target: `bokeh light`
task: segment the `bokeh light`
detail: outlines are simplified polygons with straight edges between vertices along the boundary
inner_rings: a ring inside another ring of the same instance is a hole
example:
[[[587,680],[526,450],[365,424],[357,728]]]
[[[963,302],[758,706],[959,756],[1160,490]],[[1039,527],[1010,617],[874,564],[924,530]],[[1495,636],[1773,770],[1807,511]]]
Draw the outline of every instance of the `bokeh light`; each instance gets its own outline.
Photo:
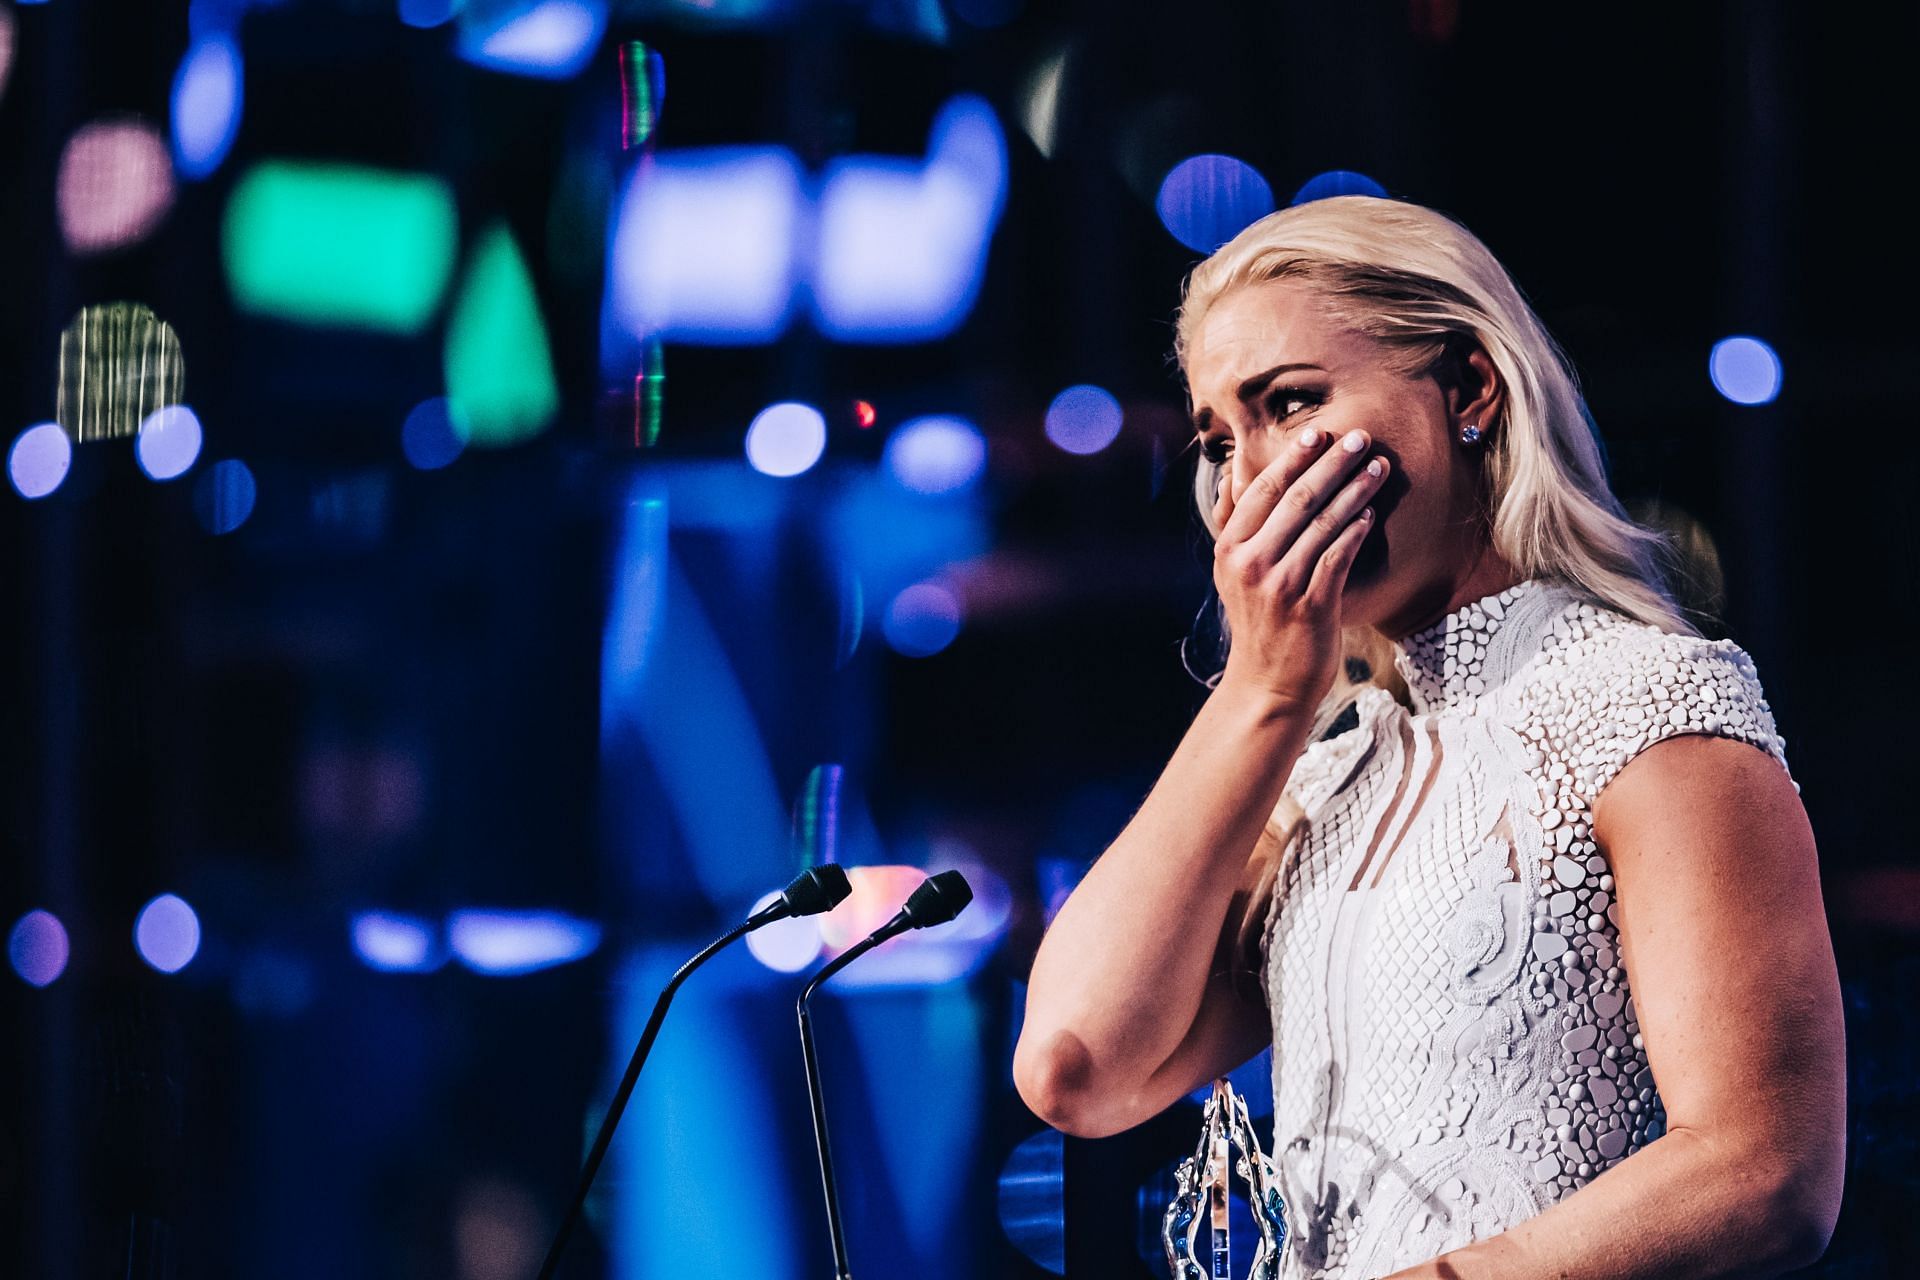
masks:
[[[461,13],[460,56],[475,65],[509,73],[552,79],[570,78],[584,68],[597,46],[607,18],[606,0],[538,0],[530,5],[524,0],[471,0]]]
[[[594,952],[601,938],[600,925],[555,911],[522,911],[467,909],[450,913],[446,931],[451,949],[470,970],[492,976],[515,976],[574,961]]]
[[[464,432],[455,424],[452,401],[442,397],[435,397],[422,402],[409,413],[402,427],[401,442],[403,453],[412,466],[422,471],[444,468],[457,459],[465,449]]]
[[[0,5],[0,99],[4,98],[13,58],[15,27],[11,9]]]
[[[444,367],[452,423],[468,444],[484,447],[504,447],[524,442],[545,430],[558,414],[560,397],[548,338],[527,264],[505,223],[496,223],[481,235],[452,307],[445,336]]]
[[[988,445],[978,428],[963,418],[942,415],[914,418],[898,427],[888,439],[883,452],[883,464],[900,484],[915,492],[931,495],[953,492],[973,484],[985,471]]]
[[[34,987],[45,988],[65,972],[70,954],[68,935],[60,920],[48,911],[35,909],[21,917],[10,932],[8,950],[11,966],[20,978]]]
[[[57,423],[43,423],[26,429],[15,440],[8,454],[8,476],[15,490],[26,499],[39,499],[57,490],[68,474],[72,458],[72,445],[69,436]]]
[[[1709,364],[1710,378],[1717,391],[1728,400],[1741,405],[1759,405],[1772,402],[1779,394],[1783,378],[1783,363],[1770,345],[1757,337],[1738,335],[1722,339],[1713,346]]]
[[[384,972],[425,972],[438,968],[447,958],[439,943],[437,929],[428,921],[400,913],[381,911],[368,911],[355,914],[350,923],[353,950],[368,967]]]
[[[138,952],[148,965],[162,973],[176,973],[192,961],[200,946],[201,929],[198,917],[189,904],[174,894],[162,894],[149,902],[138,915],[134,932]]]
[[[1211,153],[1190,157],[1175,165],[1163,179],[1155,201],[1156,211],[1167,230],[1189,248],[1209,255],[1254,221],[1275,210],[1274,199],[1268,182],[1247,163],[1231,156]]]
[[[320,161],[267,160],[251,167],[235,186],[222,225],[222,258],[234,301],[243,310],[300,323],[358,328],[401,335],[417,334],[432,319],[454,270],[458,222],[452,191],[438,177]]]
[[[152,413],[183,400],[185,366],[179,339],[170,326],[143,304],[124,301],[84,307],[61,333],[56,419],[76,442],[134,436]]]
[[[1070,387],[1058,394],[1050,404],[1045,417],[1045,432],[1048,439],[1062,450],[1078,455],[1089,455],[1104,449],[1118,436],[1124,418],[1118,399],[1102,388],[1088,383]]]
[[[998,1178],[997,1207],[999,1222],[1009,1242],[1033,1263],[1049,1273],[1065,1276],[1065,1233],[1064,1135],[1058,1130],[1047,1128],[1024,1140],[1009,1153]]]
[[[202,472],[195,482],[193,503],[196,517],[204,529],[215,535],[223,535],[237,530],[251,517],[257,498],[256,481],[250,468],[239,459],[227,459],[216,463]]]
[[[194,40],[184,56],[173,82],[171,105],[173,157],[180,176],[190,180],[204,179],[215,171],[227,155],[238,132],[243,104],[243,67],[239,47],[230,34],[221,31]]]
[[[794,973],[808,968],[821,953],[824,946],[818,919],[810,917],[789,917],[764,926],[747,935],[747,944],[750,951],[761,963],[777,972]],[[778,900],[781,895],[778,890],[765,895],[755,903],[751,914],[756,914]]]
[[[1361,195],[1386,198],[1389,194],[1381,184],[1364,174],[1346,170],[1333,170],[1318,174],[1306,181],[1295,193],[1289,204],[1296,205],[1327,197],[1349,195]]]
[[[203,432],[198,418],[188,406],[175,404],[158,409],[142,423],[136,441],[136,454],[140,467],[154,481],[167,481],[183,475],[197,461],[203,442]]]
[[[167,146],[153,126],[134,118],[99,120],[77,129],[63,150],[56,180],[56,202],[62,236],[75,255],[95,254],[131,245],[150,235],[170,208],[174,198],[174,178]]]
[[[826,442],[826,426],[824,416],[813,406],[797,402],[779,402],[761,411],[750,424],[745,440],[746,455],[754,469],[769,476],[791,477],[809,470],[823,455]]]
[[[461,0],[398,0],[398,15],[403,24],[411,27],[424,29],[439,26],[451,20],[462,8]]]
[[[905,657],[927,657],[944,650],[957,636],[961,621],[960,602],[951,590],[937,583],[923,582],[908,587],[895,596],[888,607],[883,622],[883,631],[889,645]]]

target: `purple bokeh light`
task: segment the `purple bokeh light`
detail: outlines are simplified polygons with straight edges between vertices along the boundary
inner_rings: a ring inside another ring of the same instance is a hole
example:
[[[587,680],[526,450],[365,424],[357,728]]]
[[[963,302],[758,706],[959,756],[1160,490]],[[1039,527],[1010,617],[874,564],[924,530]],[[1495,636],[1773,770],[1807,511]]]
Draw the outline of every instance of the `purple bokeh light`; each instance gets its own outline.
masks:
[[[66,969],[70,954],[68,935],[58,918],[48,911],[36,909],[21,917],[10,933],[8,951],[12,968],[27,983],[37,988],[44,988],[58,978]]]
[[[191,962],[200,947],[201,929],[197,916],[189,904],[174,894],[162,894],[149,902],[139,914],[134,931],[137,949],[145,962],[160,972],[169,974],[177,972]]]

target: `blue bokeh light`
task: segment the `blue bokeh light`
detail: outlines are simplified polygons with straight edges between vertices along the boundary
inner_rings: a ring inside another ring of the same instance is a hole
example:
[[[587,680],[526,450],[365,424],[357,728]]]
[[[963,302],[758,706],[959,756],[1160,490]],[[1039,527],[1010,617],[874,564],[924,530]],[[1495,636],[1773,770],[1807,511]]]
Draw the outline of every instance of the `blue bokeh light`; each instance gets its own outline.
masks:
[[[243,106],[243,65],[238,45],[228,33],[221,31],[195,39],[184,56],[173,83],[171,102],[172,146],[176,169],[186,180],[201,180],[214,172],[227,155],[238,132]]]
[[[754,469],[766,475],[784,478],[799,475],[814,466],[823,455],[827,434],[824,416],[813,406],[797,402],[779,402],[761,411],[751,423],[745,438],[745,454]]]
[[[758,961],[770,969],[782,973],[796,973],[810,967],[823,950],[823,940],[818,919],[810,917],[786,917],[747,935],[747,947]],[[756,914],[780,899],[780,891],[772,891],[756,902],[750,914]]]
[[[972,485],[984,473],[988,449],[983,435],[971,422],[955,416],[937,415],[911,419],[896,429],[889,437],[883,451],[883,463],[891,475],[904,487],[921,494],[935,495],[957,491]]]
[[[1275,210],[1272,188],[1252,166],[1232,156],[1209,153],[1190,157],[1176,164],[1163,179],[1155,203],[1157,213],[1167,230],[1190,249],[1210,254],[1256,220]]]
[[[434,924],[416,917],[388,911],[368,911],[355,914],[350,923],[353,950],[367,966],[381,972],[426,972],[438,968],[446,958]]]
[[[410,27],[425,29],[439,26],[451,20],[462,9],[462,0],[398,0],[398,15],[402,23]]]
[[[452,951],[470,970],[492,976],[517,976],[577,960],[591,954],[600,943],[601,926],[555,911],[517,911],[464,908],[448,915],[447,936]]]
[[[56,423],[48,422],[29,427],[17,437],[8,454],[8,474],[11,484],[22,497],[32,500],[42,498],[56,491],[69,473],[72,459],[72,442],[65,430]]]
[[[545,79],[568,79],[583,69],[597,47],[607,19],[606,0],[538,0],[530,5],[521,0],[473,0],[463,13],[458,47],[461,57],[479,67]]]
[[[401,434],[402,451],[411,465],[422,471],[444,468],[457,459],[465,449],[465,433],[455,424],[453,403],[445,397],[434,397],[420,403],[407,415]]]
[[[1358,195],[1386,198],[1389,194],[1383,185],[1365,174],[1347,170],[1333,170],[1318,174],[1304,182],[1291,199],[1290,204],[1295,205],[1333,196]]]
[[[136,454],[140,466],[151,479],[162,482],[178,478],[191,468],[198,457],[203,443],[202,427],[195,413],[185,405],[170,405],[155,411],[142,422],[136,440]]]
[[[1067,388],[1052,400],[1045,417],[1045,432],[1048,439],[1064,451],[1079,455],[1091,455],[1107,447],[1119,434],[1123,421],[1123,412],[1118,400],[1103,388],[1088,383]]]
[[[197,915],[188,903],[173,894],[162,894],[149,902],[138,915],[134,933],[137,950],[147,964],[161,973],[174,974],[190,963],[198,951],[201,939],[201,928]]]
[[[243,461],[228,458],[214,464],[196,479],[193,498],[195,515],[202,527],[212,534],[222,535],[238,530],[250,517],[256,504],[257,488],[252,471]]]
[[[948,647],[957,636],[961,623],[961,607],[958,598],[945,586],[932,582],[921,582],[905,588],[889,604],[883,622],[883,632],[890,646],[906,657],[924,657],[936,654]]]
[[[1714,344],[1709,361],[1710,378],[1717,391],[1728,400],[1741,405],[1760,405],[1772,402],[1779,394],[1783,379],[1783,364],[1771,346],[1757,337],[1736,334]]]
[[[67,967],[70,951],[67,932],[57,917],[46,910],[33,910],[20,917],[9,934],[8,951],[11,966],[20,978],[36,988],[44,988],[60,977]]]

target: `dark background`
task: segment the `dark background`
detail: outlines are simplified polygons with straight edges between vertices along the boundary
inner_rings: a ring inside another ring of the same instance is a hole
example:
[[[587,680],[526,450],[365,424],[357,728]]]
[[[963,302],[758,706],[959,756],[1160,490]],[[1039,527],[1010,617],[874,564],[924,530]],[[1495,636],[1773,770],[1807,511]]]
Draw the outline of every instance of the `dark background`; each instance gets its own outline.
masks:
[[[195,523],[187,485],[148,482],[124,442],[79,445],[69,480],[46,500],[0,495],[0,924],[44,907],[66,924],[73,959],[49,987],[0,980],[0,1272],[32,1276],[523,1275],[544,1246],[662,955],[685,955],[752,904],[685,869],[688,838],[653,802],[670,786],[601,735],[601,648],[626,496],[712,462],[745,499],[775,485],[742,466],[741,433],[761,405],[795,397],[828,411],[830,464],[871,469],[887,427],[916,412],[963,412],[988,438],[982,528],[958,638],[932,657],[901,657],[871,633],[835,662],[833,581],[810,488],[769,521],[716,506],[670,532],[674,556],[743,687],[782,804],[820,763],[841,762],[888,861],[933,868],[957,839],[1011,891],[1007,930],[960,991],[850,996],[823,1025],[842,1061],[843,1175],[866,1267],[941,1275],[1034,1275],[1063,1249],[1074,1274],[1146,1273],[1119,1222],[1138,1225],[1141,1183],[1189,1144],[1191,1112],[1106,1143],[1018,1147],[1037,1132],[1005,1070],[1046,902],[1124,825],[1201,701],[1177,649],[1209,593],[1169,327],[1191,251],[1154,214],[1153,185],[1184,154],[1230,152],[1265,174],[1280,202],[1317,172],[1348,168],[1465,221],[1505,263],[1578,367],[1623,501],[1705,529],[1725,574],[1710,631],[1754,655],[1818,840],[1849,1013],[1850,1180],[1840,1231],[1819,1276],[1901,1275],[1915,1247],[1920,866],[1909,834],[1917,696],[1900,645],[1916,629],[1911,205],[1897,195],[1913,135],[1914,12],[1781,4],[1559,6],[1462,0],[1048,3],[961,6],[938,41],[853,3],[781,4],[754,22],[696,23],[667,4],[615,6],[598,54],[570,81],[528,81],[457,60],[447,29],[408,29],[375,0],[291,0],[240,15],[247,109],[233,153],[136,246],[83,259],[64,247],[52,192],[64,141],[87,120],[129,112],[166,128],[169,86],[190,34],[183,3],[15,5],[12,63],[0,91],[0,436],[52,418],[60,331],[82,305],[135,297],[178,330],[210,457],[246,456],[261,484],[254,518],[222,538]],[[576,153],[620,166],[614,45],[628,38],[660,51],[668,84],[657,147],[783,142],[810,167],[851,152],[919,156],[940,104],[966,90],[993,104],[1008,140],[1008,192],[977,303],[952,337],[907,344],[832,344],[798,323],[767,347],[666,346],[666,422],[658,445],[635,451],[597,345],[602,267],[552,251],[554,194]],[[533,442],[417,473],[398,454],[399,422],[440,384],[438,331],[400,340],[250,318],[228,298],[217,229],[235,177],[260,157],[292,154],[437,173],[456,191],[463,241],[504,218],[532,267],[563,396],[557,425]],[[777,1125],[715,1118],[712,1184],[671,1207],[693,1242],[772,1234],[759,1275],[825,1266],[786,1003],[793,983],[742,959],[683,1026],[710,1054],[754,1057]],[[469,903],[559,908],[605,927],[592,956],[519,978],[373,972],[347,945],[351,913],[381,906],[432,916]],[[980,1029],[970,1071],[974,1142],[921,1155],[961,1170],[930,1228],[899,1155],[928,1099],[866,1103],[911,1073],[922,1000]],[[1040,431],[1049,398],[1080,381],[1106,386],[1127,409],[1120,439],[1089,458],[1054,449]],[[1786,370],[1773,405],[1731,405],[1706,377],[1711,343],[1733,332],[1764,335]],[[186,970],[159,975],[129,945],[137,910],[162,891],[194,902],[204,942]],[[1066,56],[1050,155],[1018,123],[1035,67]],[[607,1207],[578,1247],[576,1274],[647,1273],[622,1261]],[[1059,1185],[1033,1205],[996,1189],[1015,1147]],[[798,868],[792,850],[764,843],[743,856],[768,888]],[[721,772],[693,802],[726,812],[733,780]],[[881,409],[872,432],[850,421],[856,396]],[[737,1188],[791,1184],[777,1207]],[[662,1141],[631,1116],[622,1143]]]

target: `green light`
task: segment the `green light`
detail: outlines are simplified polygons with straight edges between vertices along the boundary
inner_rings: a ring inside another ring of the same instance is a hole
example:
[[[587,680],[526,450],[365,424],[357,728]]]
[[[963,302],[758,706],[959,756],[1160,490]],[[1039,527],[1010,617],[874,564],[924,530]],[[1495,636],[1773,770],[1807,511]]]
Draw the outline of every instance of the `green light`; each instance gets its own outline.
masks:
[[[644,344],[642,370],[636,377],[634,446],[652,448],[658,442],[664,409],[665,378],[662,346],[658,338],[651,338]]]
[[[505,225],[495,224],[482,235],[457,293],[447,327],[444,363],[448,396],[456,410],[452,419],[470,444],[498,448],[524,441],[548,427],[559,409],[559,396],[547,337],[526,262]]]
[[[430,176],[331,163],[276,160],[257,164],[237,185],[225,212],[223,250],[229,287],[236,303],[244,310],[308,324],[361,328],[397,334],[415,334],[428,324],[446,288],[454,262],[457,220],[453,196],[444,183]]]

